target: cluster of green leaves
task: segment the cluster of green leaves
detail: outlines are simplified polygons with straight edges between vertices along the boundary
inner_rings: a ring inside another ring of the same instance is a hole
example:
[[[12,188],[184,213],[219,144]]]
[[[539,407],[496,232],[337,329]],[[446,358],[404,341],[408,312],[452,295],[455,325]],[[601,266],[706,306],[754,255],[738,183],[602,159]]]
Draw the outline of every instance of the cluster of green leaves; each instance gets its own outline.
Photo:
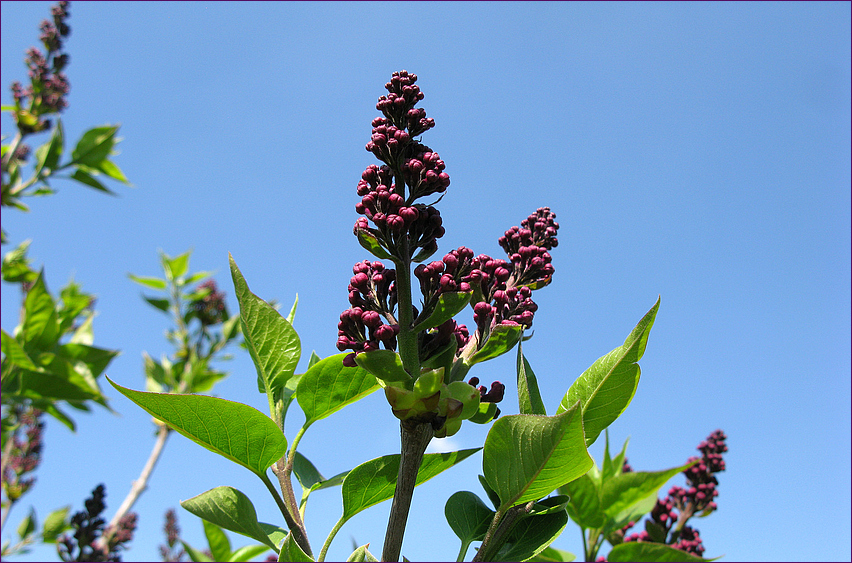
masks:
[[[21,284],[25,294],[19,323],[11,335],[2,330],[2,367],[3,405],[29,404],[53,416],[71,429],[75,428],[73,420],[56,405],[62,403],[79,410],[88,411],[90,402],[96,403],[108,408],[107,400],[101,392],[97,379],[116,355],[117,351],[93,346],[94,296],[83,292],[78,284],[71,281],[61,291],[58,299],[48,291],[43,271],[34,272],[26,255],[28,240],[4,256],[2,267],[2,280]],[[5,444],[7,427],[4,422],[3,439]]]
[[[221,354],[224,348],[239,335],[239,315],[229,316],[225,307],[220,329],[216,330],[200,320],[195,306],[211,293],[211,288],[191,286],[213,275],[208,271],[189,273],[190,250],[175,257],[160,252],[160,261],[164,277],[128,275],[131,280],[146,288],[163,292],[165,296],[153,296],[143,295],[143,299],[154,308],[171,316],[174,327],[166,332],[166,337],[176,350],[171,358],[164,355],[157,361],[145,353],[143,357],[147,391],[156,392],[203,393],[209,390],[228,373],[213,368],[211,364],[216,359],[226,360],[231,356]]]
[[[121,139],[116,137],[119,125],[106,125],[88,129],[77,142],[69,158],[63,159],[65,143],[62,121],[57,119],[57,123],[52,129],[49,140],[35,151],[31,174],[26,178],[24,162],[14,157],[14,151],[20,140],[17,136],[12,143],[2,145],[3,176],[2,187],[2,205],[14,207],[24,211],[30,210],[20,199],[26,196],[50,195],[56,192],[47,181],[56,178],[67,178],[105,193],[113,193],[98,177],[102,175],[125,184],[130,185],[128,179],[110,157],[115,154],[115,146]],[[3,111],[16,112],[15,106],[2,106]],[[6,242],[5,232],[2,241]]]
[[[6,541],[1,549],[3,557],[15,554],[25,554],[29,552],[29,546],[36,543],[56,544],[61,534],[70,529],[69,520],[70,505],[51,512],[45,519],[40,530],[35,509],[31,507],[29,513],[20,523],[17,530],[19,541],[13,546],[10,541]]]

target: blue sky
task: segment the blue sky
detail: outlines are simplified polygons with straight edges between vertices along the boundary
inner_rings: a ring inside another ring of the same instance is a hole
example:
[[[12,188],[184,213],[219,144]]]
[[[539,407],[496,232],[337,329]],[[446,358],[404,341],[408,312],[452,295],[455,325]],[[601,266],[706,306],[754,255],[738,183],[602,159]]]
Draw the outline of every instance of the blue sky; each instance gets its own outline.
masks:
[[[422,139],[441,155],[453,183],[439,206],[447,233],[439,242],[444,253],[461,245],[498,256],[497,238],[539,206],[550,205],[561,225],[554,283],[536,294],[535,336],[524,346],[551,414],[572,381],[597,358],[619,345],[656,299],[662,297],[634,402],[609,431],[616,446],[629,437],[628,457],[635,470],[658,470],[682,464],[709,433],[721,427],[728,435],[727,471],[719,475],[719,511],[697,522],[708,556],[734,560],[850,560],[850,3],[167,3],[81,2],[70,5],[70,107],[63,116],[67,139],[76,140],[89,126],[121,122],[121,154],[114,158],[135,187],[116,186],[116,198],[58,181],[59,195],[30,201],[31,213],[3,210],[2,223],[13,245],[32,237],[31,257],[45,268],[49,288],[56,292],[71,276],[98,297],[95,344],[123,351],[107,371],[120,384],[143,389],[142,353],[167,354],[167,318],[147,306],[126,274],[158,275],[158,249],[174,255],[193,248],[192,270],[211,270],[236,311],[226,254],[231,251],[255,294],[287,304],[300,295],[296,326],[307,354],[332,355],[352,264],[368,257],[352,235],[357,179],[374,157],[364,149],[384,84],[397,69],[416,73],[425,98],[420,104],[437,123]],[[101,409],[79,417],[76,435],[49,419],[37,485],[24,500],[42,516],[65,504],[78,511],[91,488],[105,482],[110,516],[138,475],[154,442],[150,417],[109,388],[114,415]],[[277,510],[260,482],[247,471],[174,435],[138,505],[140,528],[126,560],[155,560],[166,509],[219,484],[237,487],[253,499],[261,520],[277,522]],[[380,393],[311,427],[299,449],[328,476],[398,449],[398,427]],[[480,454],[417,489],[403,552],[410,560],[453,560],[459,546],[443,516],[444,501],[458,489],[479,492]],[[9,104],[8,84],[25,79],[24,50],[37,42],[39,22],[49,14],[48,3],[2,2],[2,100]],[[346,559],[354,541],[380,553],[389,502],[358,515],[340,531],[328,560]],[[239,350],[214,393],[264,409],[249,355]],[[339,489],[314,493],[306,520],[312,543],[319,546],[341,512]],[[442,449],[480,446],[488,429],[467,423]],[[9,332],[17,324],[18,289],[2,285],[2,326]],[[514,382],[513,354],[470,374]],[[179,510],[184,539],[203,548],[200,521]],[[554,546],[582,555],[579,531],[571,522]],[[509,384],[502,412],[517,413],[517,395]],[[14,508],[4,541],[26,513],[26,506]],[[41,547],[28,560],[54,559],[53,551]],[[292,438],[300,422],[294,415],[286,431]],[[602,442],[591,449],[599,462]],[[4,114],[4,135],[13,128]],[[234,546],[251,541],[234,535]]]

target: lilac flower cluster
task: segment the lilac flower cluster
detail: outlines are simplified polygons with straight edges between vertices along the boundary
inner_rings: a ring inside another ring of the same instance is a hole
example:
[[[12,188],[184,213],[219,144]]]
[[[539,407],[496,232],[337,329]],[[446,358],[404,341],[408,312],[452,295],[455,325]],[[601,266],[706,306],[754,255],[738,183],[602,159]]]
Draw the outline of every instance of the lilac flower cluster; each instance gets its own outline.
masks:
[[[35,477],[25,477],[37,468],[41,460],[42,440],[44,424],[41,418],[42,412],[36,409],[29,408],[18,414],[19,430],[13,433],[9,437],[12,441],[10,452],[4,467],[2,478],[2,486],[7,498],[10,503],[14,503],[30,489],[35,481]],[[17,436],[19,431],[23,431],[23,439]]]
[[[667,543],[673,547],[700,556],[704,553],[704,548],[698,530],[685,524],[694,515],[700,513],[705,516],[717,509],[717,504],[712,500],[719,495],[716,488],[718,482],[714,474],[725,470],[725,463],[721,455],[728,451],[725,442],[727,437],[723,431],[717,429],[697,447],[702,453],[702,458],[692,457],[688,460],[698,462],[683,472],[687,479],[687,488],[673,486],[665,499],[658,499],[650,514],[649,526],[659,537],[668,538]],[[646,530],[626,536],[623,541],[655,541]],[[623,532],[633,526],[632,522],[624,528]]]
[[[450,180],[440,156],[414,138],[434,126],[434,120],[426,117],[425,109],[414,107],[424,96],[416,84],[417,76],[404,70],[393,73],[391,80],[385,86],[388,94],[379,98],[375,108],[383,114],[373,120],[371,138],[365,147],[384,164],[372,164],[365,169],[357,186],[357,192],[361,199],[355,206],[360,215],[353,229],[358,238],[366,237],[378,244],[388,256],[407,265],[411,260],[424,261],[438,249],[437,241],[445,232],[439,211],[431,205],[416,203],[417,199],[446,190]],[[378,262],[365,262],[355,266],[349,289],[351,308],[341,314],[338,330],[338,350],[352,350],[343,363],[353,366],[355,353],[377,349],[381,343],[387,349],[396,350],[396,336],[400,330],[396,319],[395,270],[385,268]],[[448,327],[451,334],[456,327]]]
[[[121,561],[120,550],[126,548],[125,544],[132,540],[137,521],[137,514],[128,512],[120,521],[116,530],[105,530],[105,520],[99,516],[107,508],[104,501],[106,494],[104,485],[100,484],[92,492],[92,497],[85,500],[85,510],[75,513],[71,519],[71,526],[74,531],[73,537],[66,534],[60,537],[57,543],[57,548],[60,558],[64,561]],[[99,541],[108,536],[110,537],[108,545],[100,545]]]
[[[386,268],[380,261],[371,262],[366,260],[354,266],[348,289],[351,308],[342,313],[338,325],[338,334],[337,347],[340,351],[355,350],[344,358],[344,365],[355,366],[355,353],[379,349],[380,342],[387,349],[396,350],[396,336],[399,331],[398,323],[393,314],[396,304],[395,270]]]
[[[513,265],[512,273],[513,285],[518,286],[527,285],[537,289],[550,283],[554,270],[551,257],[548,251],[557,246],[558,242],[556,237],[559,226],[555,221],[556,214],[552,213],[549,207],[541,207],[522,222],[520,228],[516,226],[507,231],[498,241],[501,247],[506,251]]]
[[[215,280],[211,279],[199,285],[196,289],[196,293],[204,293],[201,297],[193,301],[191,305],[191,309],[193,313],[199,320],[204,327],[215,325],[220,323],[227,319],[227,312],[224,300],[225,296],[224,292],[219,292]]]
[[[22,118],[22,114],[16,113],[17,125],[23,135],[45,130],[51,127],[51,120],[39,120],[39,116],[60,112],[69,106],[65,97],[71,89],[66,75],[62,72],[69,62],[69,54],[61,53],[63,41],[70,33],[70,28],[65,21],[68,16],[68,2],[60,1],[52,10],[53,22],[43,20],[40,27],[41,33],[40,38],[47,52],[45,56],[38,48],[32,47],[26,51],[25,63],[29,69],[30,86],[24,87],[18,81],[12,82],[11,91],[17,107],[23,107],[28,100],[32,100],[28,118]]]
[[[166,545],[160,545],[159,550],[162,561],[167,562],[177,562],[181,561],[186,552],[184,548],[175,549],[176,545],[179,548],[180,531],[177,520],[177,516],[174,509],[170,509],[166,512],[165,519],[164,531],[166,535]]]

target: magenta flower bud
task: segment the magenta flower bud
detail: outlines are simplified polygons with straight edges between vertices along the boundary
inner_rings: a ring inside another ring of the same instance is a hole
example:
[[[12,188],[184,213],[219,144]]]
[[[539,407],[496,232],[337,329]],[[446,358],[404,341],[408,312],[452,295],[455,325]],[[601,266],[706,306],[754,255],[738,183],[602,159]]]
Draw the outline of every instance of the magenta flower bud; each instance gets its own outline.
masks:
[[[361,316],[361,321],[369,328],[373,329],[381,326],[382,322],[381,316],[375,311],[365,311]]]
[[[403,232],[405,228],[405,220],[397,214],[392,214],[387,217],[386,222],[388,228],[394,233],[399,234]]]

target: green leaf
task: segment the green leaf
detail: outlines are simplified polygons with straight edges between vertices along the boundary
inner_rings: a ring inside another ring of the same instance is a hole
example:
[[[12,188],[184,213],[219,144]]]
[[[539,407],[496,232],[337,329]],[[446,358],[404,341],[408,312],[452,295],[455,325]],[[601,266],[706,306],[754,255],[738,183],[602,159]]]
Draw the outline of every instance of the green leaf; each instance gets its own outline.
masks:
[[[176,281],[187,274],[191,250],[185,252],[174,258],[172,258],[164,253],[161,253],[161,261],[164,271],[168,280]]]
[[[106,187],[91,174],[81,168],[78,168],[69,176],[73,179],[83,184],[108,194],[112,195],[116,195],[114,192]]]
[[[169,312],[170,304],[169,300],[165,298],[154,298],[148,297],[143,295],[144,300],[157,309],[167,313]]]
[[[522,345],[520,341],[518,344],[517,367],[517,376],[519,407],[520,414],[525,414],[546,415],[546,409],[541,398],[540,393],[535,375],[529,363],[522,353]]]
[[[5,254],[2,261],[2,280],[15,283],[26,282],[32,282],[38,277],[38,273],[33,270],[30,266],[31,261],[26,255],[28,248],[32,241],[26,240],[13,250]]]
[[[472,542],[483,540],[495,512],[488,508],[476,494],[468,491],[460,491],[453,494],[446,502],[444,512],[448,523],[455,534],[462,541],[458,560],[462,560]]]
[[[60,535],[65,531],[71,527],[67,521],[70,505],[51,512],[45,519],[42,532],[42,541],[45,543],[55,543]]]
[[[22,520],[17,529],[17,533],[20,539],[23,540],[28,536],[34,532],[37,526],[37,520],[35,511],[33,507],[30,507],[30,513]]]
[[[511,415],[500,418],[492,425],[485,442],[483,453],[483,471],[485,479],[498,495],[501,501],[500,512],[527,501],[540,499],[559,487],[582,476],[594,464],[586,449],[583,437],[583,426],[578,403],[570,411],[551,417],[532,415]]]
[[[115,143],[115,134],[117,133],[119,126],[103,126],[93,128],[85,132],[77,144],[72,153],[72,164],[82,164],[94,167],[109,156]]]
[[[119,181],[125,184],[129,184],[129,182],[125,175],[115,163],[107,159],[104,159],[97,163],[92,165],[90,165],[112,179]]]
[[[438,302],[430,315],[425,319],[415,325],[412,329],[413,332],[418,332],[439,326],[452,318],[466,307],[469,302],[473,292],[450,292],[439,294]]]
[[[587,473],[577,479],[566,484],[559,488],[559,492],[569,496],[569,503],[566,508],[568,514],[575,523],[582,528],[600,528],[606,523],[606,517],[601,508],[601,494],[599,486]]]
[[[228,561],[233,562],[243,562],[248,561],[270,550],[269,547],[265,545],[254,544],[241,547],[234,551],[230,556]]]
[[[578,401],[582,403],[583,417],[587,445],[591,445],[603,430],[619,417],[631,402],[639,381],[641,371],[638,362],[643,356],[649,334],[654,322],[660,302],[659,297],[655,304],[635,327],[622,345],[596,361],[573,383],[559,405],[557,413],[563,412]]]
[[[285,385],[293,375],[301,354],[301,346],[299,337],[292,325],[264,300],[252,293],[231,255],[229,259],[232,276],[240,308],[241,325],[246,344],[257,369],[259,381],[263,383],[265,391],[270,395]]]
[[[376,236],[367,229],[356,229],[356,235],[361,246],[380,259],[391,259],[392,257],[390,253],[383,247]]]
[[[59,159],[64,149],[64,134],[61,119],[59,119],[52,132],[51,139],[46,143],[37,149],[35,155],[35,164],[34,177],[41,178],[43,171],[46,171],[45,176],[48,175],[57,168]]]
[[[307,555],[293,538],[292,533],[288,533],[281,547],[278,558],[279,562],[301,563],[302,562],[308,563],[314,561],[311,557]]]
[[[204,531],[212,557],[214,561],[229,561],[231,554],[231,547],[229,539],[223,530],[218,526],[206,520],[202,520]]]
[[[5,361],[11,364],[27,370],[36,371],[41,371],[41,368],[37,367],[23,348],[14,338],[2,330],[2,353],[6,356]]]
[[[255,508],[246,495],[232,487],[220,486],[200,494],[190,499],[180,502],[181,506],[193,514],[222,528],[244,535],[262,543],[277,551],[277,546],[272,541],[258,522]]]
[[[196,562],[210,562],[215,561],[206,555],[202,552],[192,547],[182,540],[181,542],[191,561]]]
[[[601,508],[608,517],[615,519],[623,512],[644,499],[651,497],[656,498],[657,493],[662,486],[674,476],[692,466],[696,462],[690,462],[681,466],[655,472],[630,472],[615,476],[603,482],[601,493]]]
[[[625,542],[614,547],[607,556],[607,561],[616,562],[693,562],[710,561],[710,560],[699,557],[663,544],[643,542]]]
[[[24,370],[19,371],[21,385],[20,390],[20,395],[35,400],[44,399],[51,400],[80,401],[93,400],[105,402],[104,398],[97,387],[92,387],[87,379],[75,371],[67,362],[54,356],[44,372],[35,372]]]
[[[295,298],[294,302],[288,315],[286,319],[291,325],[294,323],[295,316],[299,300],[298,295],[298,293]]]
[[[272,464],[286,454],[287,442],[283,433],[269,417],[247,405],[218,398],[200,395],[146,393],[125,388],[107,379],[116,389],[150,414],[200,445],[233,461],[262,476]]]
[[[85,365],[88,371],[93,378],[100,376],[109,364],[120,352],[115,350],[110,350],[82,344],[68,343],[58,347],[56,351],[57,356],[67,360],[72,363],[81,363]],[[92,385],[96,387],[96,383],[92,380]]]
[[[521,337],[523,330],[523,325],[505,325],[501,324],[495,326],[491,332],[483,347],[475,353],[471,357],[467,364],[471,366],[477,363],[489,360],[499,356],[511,350]]]
[[[386,384],[391,384],[402,383],[405,388],[413,390],[414,380],[403,367],[401,359],[397,352],[386,350],[374,350],[367,352],[362,352],[356,355],[355,360],[358,365]]]
[[[374,555],[369,552],[368,548],[369,544],[366,544],[359,547],[347,558],[346,562],[378,562],[379,560]]]
[[[577,556],[569,552],[548,546],[548,547],[535,556],[526,560],[532,562],[555,563],[568,563],[574,561]]]
[[[374,459],[361,464],[350,471],[342,483],[343,509],[343,520],[346,521],[356,514],[372,506],[392,498],[396,484],[400,455],[396,454]],[[417,475],[416,486],[428,480],[477,452],[482,448],[473,448],[454,452],[430,454],[425,454]]]
[[[166,280],[154,277],[137,276],[133,274],[127,274],[128,277],[133,281],[141,285],[157,290],[165,290],[167,286]]]
[[[312,463],[303,455],[296,450],[293,465],[293,470],[302,488],[309,490],[316,484],[326,480]]]
[[[54,347],[60,335],[55,301],[47,290],[44,280],[44,275],[42,270],[28,292],[24,302],[25,315],[22,326],[22,331],[25,349],[31,352],[35,350],[48,351]]]
[[[343,358],[348,354],[342,353],[321,360],[308,369],[299,382],[296,393],[296,397],[306,417],[304,425],[306,427],[316,421],[326,417],[376,390],[379,386],[373,374],[360,367],[348,367],[343,365]]]

